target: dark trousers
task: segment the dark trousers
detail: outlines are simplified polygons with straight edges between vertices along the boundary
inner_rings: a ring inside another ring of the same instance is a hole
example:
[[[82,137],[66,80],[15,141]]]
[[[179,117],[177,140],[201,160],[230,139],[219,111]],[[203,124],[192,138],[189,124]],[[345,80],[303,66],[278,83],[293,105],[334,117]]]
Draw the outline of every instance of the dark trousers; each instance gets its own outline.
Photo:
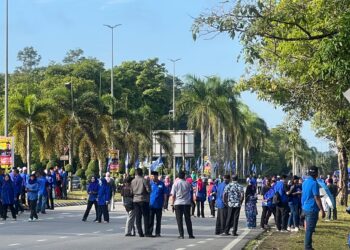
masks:
[[[67,185],[66,184],[62,184],[62,197],[63,199],[67,199]]]
[[[54,202],[53,195],[54,189],[50,187],[48,191],[48,193],[46,205],[48,209],[54,209]]]
[[[107,205],[99,205],[98,208],[98,214],[97,218],[98,222],[101,222],[102,220],[102,215],[103,213],[104,221],[109,222],[109,214]]]
[[[276,226],[278,230],[287,230],[287,225],[289,216],[288,213],[288,206],[287,202],[286,204],[283,203],[282,205],[278,206],[276,206]]]
[[[162,212],[162,208],[158,209],[154,208],[150,208],[149,228],[149,234],[151,235],[153,233],[154,223],[154,219],[156,216],[156,229],[155,231],[156,235],[160,235],[161,231],[161,226]]]
[[[13,204],[3,204],[3,211],[2,218],[6,220],[7,216],[8,207],[9,208],[10,208],[12,216],[15,220],[16,216],[16,210]]]
[[[215,200],[211,200],[209,203],[209,205],[211,213],[212,216],[215,217]]]
[[[87,207],[83,217],[84,221],[85,220],[87,219],[91,209],[94,204],[96,215],[96,219],[95,219],[97,222],[98,218],[98,210],[97,201],[88,201]]]
[[[192,198],[191,201],[191,215],[194,216],[196,205],[194,201],[193,200]]]
[[[30,217],[31,219],[35,218],[38,219],[37,210],[36,212],[37,206],[37,199],[35,200],[28,200],[29,202],[30,213]]]
[[[15,205],[16,213],[17,215],[19,211],[23,212],[24,210],[21,204],[20,200],[19,196],[20,198],[20,194],[17,194],[16,196]]]
[[[175,205],[175,211],[178,228],[180,236],[184,237],[183,220],[183,216],[185,217],[185,221],[187,229],[188,234],[189,236],[193,236],[193,234],[191,218],[190,209],[191,211],[191,205]]]
[[[136,224],[137,230],[139,235],[142,236],[144,235],[142,227],[142,216],[144,220],[145,235],[150,235],[149,230],[149,203],[147,202],[133,202],[134,206],[136,219]]]
[[[26,193],[25,188],[23,185],[21,192],[21,202],[24,206],[26,203]]]
[[[224,233],[226,225],[227,215],[228,208],[226,207],[224,208],[218,208],[217,211],[217,216],[216,225],[215,234],[220,234]]]
[[[204,218],[204,201],[196,201],[197,211],[197,217],[201,217],[200,216]]]
[[[241,207],[228,207],[227,218],[225,228],[225,233],[229,233],[231,226],[233,227],[233,234],[236,234],[237,232],[239,219],[240,211]]]

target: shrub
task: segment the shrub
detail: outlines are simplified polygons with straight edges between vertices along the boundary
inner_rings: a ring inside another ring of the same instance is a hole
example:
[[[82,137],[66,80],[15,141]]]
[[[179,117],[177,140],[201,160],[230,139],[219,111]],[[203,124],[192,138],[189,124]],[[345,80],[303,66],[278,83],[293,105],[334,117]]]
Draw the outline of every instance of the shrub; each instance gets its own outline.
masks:
[[[83,169],[78,169],[76,172],[76,176],[80,177],[82,179],[86,179],[85,170]]]

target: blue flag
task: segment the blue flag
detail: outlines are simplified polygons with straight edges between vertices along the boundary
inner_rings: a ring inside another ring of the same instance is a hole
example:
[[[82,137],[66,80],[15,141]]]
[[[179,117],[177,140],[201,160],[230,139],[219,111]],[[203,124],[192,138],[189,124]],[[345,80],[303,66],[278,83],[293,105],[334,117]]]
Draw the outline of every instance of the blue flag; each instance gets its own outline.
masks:
[[[129,158],[129,153],[127,152],[125,160],[125,166],[126,172],[128,172]]]
[[[190,160],[186,160],[185,169],[188,173],[190,170]]]
[[[140,163],[139,159],[136,159],[135,165],[135,169],[139,168]]]
[[[152,172],[153,171],[157,171],[158,168],[163,165],[162,159],[160,156],[157,160],[152,163],[150,168]]]
[[[176,168],[177,172],[179,172],[180,166],[179,161],[176,161]]]

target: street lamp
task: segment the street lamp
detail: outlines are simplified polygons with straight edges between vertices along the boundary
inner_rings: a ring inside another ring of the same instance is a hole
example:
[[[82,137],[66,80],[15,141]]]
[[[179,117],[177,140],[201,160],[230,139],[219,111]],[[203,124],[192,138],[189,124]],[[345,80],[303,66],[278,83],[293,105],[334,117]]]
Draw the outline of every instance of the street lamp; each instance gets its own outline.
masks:
[[[5,5],[5,12],[6,10],[5,19],[5,103],[4,126],[4,136],[8,136],[8,0],[6,0]]]
[[[73,166],[73,125],[74,111],[74,107],[73,90],[73,86],[72,82],[67,82],[66,84],[65,82],[65,87],[70,90],[71,98],[71,112],[72,112],[71,116],[70,133],[70,139],[68,149],[69,147],[69,156],[68,160],[70,165]]]
[[[173,64],[173,107],[172,111],[173,115],[173,130],[175,130],[175,113],[176,115],[175,108],[175,63],[180,60],[182,59],[180,58],[176,59],[169,59]]]
[[[112,60],[111,65],[112,63],[111,70],[111,96],[114,97],[114,93],[113,80],[113,66],[114,68],[113,61],[114,63],[113,59],[114,55],[113,56],[114,50],[113,42],[114,40],[114,35],[113,37],[114,32],[114,28],[115,28],[121,25],[122,24],[112,25],[114,26],[105,24],[103,25],[111,29],[112,37]]]

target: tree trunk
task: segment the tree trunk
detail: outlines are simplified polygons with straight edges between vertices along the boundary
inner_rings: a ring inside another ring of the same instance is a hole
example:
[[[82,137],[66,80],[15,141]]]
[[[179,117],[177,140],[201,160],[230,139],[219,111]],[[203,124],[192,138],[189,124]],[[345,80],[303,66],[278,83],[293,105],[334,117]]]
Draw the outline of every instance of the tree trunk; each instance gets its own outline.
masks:
[[[347,203],[348,197],[348,168],[347,170],[348,163],[348,159],[346,149],[344,145],[343,144],[342,139],[338,131],[337,135],[337,139],[338,157],[338,164],[340,171],[340,175],[339,179],[340,187],[338,198],[339,203],[342,205],[347,206],[348,202]]]
[[[102,177],[102,172],[103,168],[102,161],[99,157],[98,159],[99,173],[101,179]]]
[[[243,177],[244,179],[246,174],[245,169],[245,157],[246,151],[245,153],[245,148],[243,145],[242,156],[242,167],[243,173]]]
[[[27,166],[27,173],[30,174],[31,174],[31,169],[30,171],[31,163],[31,150],[30,146],[31,140],[31,129],[30,125],[27,125],[27,143],[26,143],[27,145],[26,150]]]
[[[296,175],[296,171],[295,156],[295,152],[293,148],[292,153],[292,174],[295,175]]]
[[[236,138],[235,145],[235,173],[233,173],[237,175],[239,174],[238,167],[238,138]]]

